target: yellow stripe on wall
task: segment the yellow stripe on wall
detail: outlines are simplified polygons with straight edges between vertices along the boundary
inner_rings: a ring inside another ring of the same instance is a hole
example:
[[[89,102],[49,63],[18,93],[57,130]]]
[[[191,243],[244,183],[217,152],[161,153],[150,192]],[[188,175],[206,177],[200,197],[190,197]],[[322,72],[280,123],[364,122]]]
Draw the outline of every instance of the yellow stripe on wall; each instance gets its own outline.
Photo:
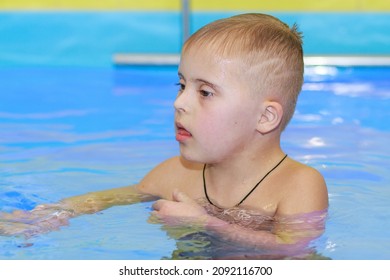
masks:
[[[176,0],[155,0],[157,1],[145,0],[143,1],[137,0],[70,0],[0,0],[0,8],[9,9],[75,9],[108,10],[124,9],[135,10],[178,10],[180,6],[180,1]]]
[[[238,1],[232,0],[190,0],[192,9],[204,11],[210,10],[214,11],[219,10],[243,10],[282,11],[390,11],[390,0],[384,0],[297,0],[293,1],[289,0],[242,0]],[[6,10],[21,9],[72,9],[95,10],[179,10],[181,5],[181,0],[103,0],[99,1],[93,0],[0,0],[0,9]]]
[[[336,0],[294,0],[296,1],[288,0],[257,0],[249,1],[251,0],[229,1],[219,0],[201,1],[193,0],[192,7],[196,10],[219,10],[223,7],[228,10],[257,10],[280,11],[352,11],[375,10],[381,11],[384,10],[390,10],[390,0],[342,0],[344,1]]]

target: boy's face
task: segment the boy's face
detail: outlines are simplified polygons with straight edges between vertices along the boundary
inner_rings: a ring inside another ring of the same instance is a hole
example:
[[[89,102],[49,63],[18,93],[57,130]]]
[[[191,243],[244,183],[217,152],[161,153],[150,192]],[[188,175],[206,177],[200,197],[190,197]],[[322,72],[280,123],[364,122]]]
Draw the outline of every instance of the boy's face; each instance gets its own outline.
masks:
[[[217,163],[243,154],[246,148],[255,138],[258,133],[256,127],[259,116],[261,99],[260,95],[252,93],[250,87],[251,83],[243,72],[244,68],[237,59],[224,58],[214,54],[210,49],[192,47],[182,54],[179,70],[179,80],[180,88],[175,104],[175,116],[176,138],[179,142],[182,156],[188,160],[205,163]]]

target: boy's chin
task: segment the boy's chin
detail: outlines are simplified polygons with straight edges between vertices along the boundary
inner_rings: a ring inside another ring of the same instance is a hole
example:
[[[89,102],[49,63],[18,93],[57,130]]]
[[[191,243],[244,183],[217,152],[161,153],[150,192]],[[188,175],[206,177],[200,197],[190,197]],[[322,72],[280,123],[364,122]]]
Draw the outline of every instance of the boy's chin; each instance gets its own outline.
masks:
[[[180,157],[185,161],[198,164],[203,164],[205,163],[204,158],[202,161],[202,158],[196,155],[191,155],[191,154],[180,151]]]

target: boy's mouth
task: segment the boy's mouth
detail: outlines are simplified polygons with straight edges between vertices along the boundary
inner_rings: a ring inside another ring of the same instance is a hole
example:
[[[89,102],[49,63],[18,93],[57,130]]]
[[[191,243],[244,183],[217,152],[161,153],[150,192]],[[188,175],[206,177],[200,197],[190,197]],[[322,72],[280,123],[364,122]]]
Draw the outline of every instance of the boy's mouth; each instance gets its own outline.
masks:
[[[180,123],[176,123],[176,139],[178,142],[182,142],[192,137],[192,134],[183,127]]]

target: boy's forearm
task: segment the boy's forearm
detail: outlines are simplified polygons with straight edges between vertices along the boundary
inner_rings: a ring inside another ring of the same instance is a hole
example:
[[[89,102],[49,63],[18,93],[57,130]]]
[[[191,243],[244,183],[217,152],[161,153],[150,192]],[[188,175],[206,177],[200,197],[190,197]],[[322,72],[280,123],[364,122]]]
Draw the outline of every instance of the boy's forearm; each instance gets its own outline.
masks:
[[[69,219],[83,214],[94,213],[116,205],[123,205],[146,201],[154,199],[152,195],[144,194],[137,190],[136,186],[130,186],[102,191],[88,193],[83,195],[75,196],[64,199],[58,203],[37,205],[34,209],[27,211],[15,211],[11,213],[0,213],[0,235],[23,235],[28,238],[34,235],[50,232],[68,224]]]
[[[205,229],[211,233],[217,235],[221,238],[227,241],[237,243],[253,248],[265,249],[280,250],[291,249],[296,248],[298,244],[297,240],[294,242],[288,241],[278,235],[271,232],[265,231],[257,231],[241,227],[241,226],[229,223],[221,220],[215,217],[209,217],[206,224]]]
[[[132,204],[140,202],[149,201],[155,199],[152,195],[142,193],[137,189],[136,185],[132,185],[134,186],[129,186],[94,192],[88,193],[81,195],[71,197],[61,200],[58,205],[61,208],[72,212],[74,216],[85,214],[95,213],[102,210],[118,205],[125,205]]]

